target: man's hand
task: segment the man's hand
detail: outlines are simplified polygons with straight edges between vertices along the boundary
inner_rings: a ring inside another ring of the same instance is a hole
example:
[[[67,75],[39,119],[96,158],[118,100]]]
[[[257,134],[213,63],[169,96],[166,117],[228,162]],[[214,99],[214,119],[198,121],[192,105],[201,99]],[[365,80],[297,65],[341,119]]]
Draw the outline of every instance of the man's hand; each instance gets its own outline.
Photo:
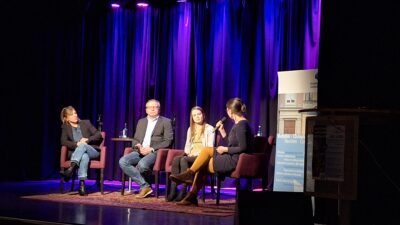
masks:
[[[139,143],[135,145],[135,149],[136,147],[139,151],[142,147],[143,146]]]
[[[145,155],[147,155],[152,152],[152,148],[150,147],[143,147],[139,149],[140,154]]]

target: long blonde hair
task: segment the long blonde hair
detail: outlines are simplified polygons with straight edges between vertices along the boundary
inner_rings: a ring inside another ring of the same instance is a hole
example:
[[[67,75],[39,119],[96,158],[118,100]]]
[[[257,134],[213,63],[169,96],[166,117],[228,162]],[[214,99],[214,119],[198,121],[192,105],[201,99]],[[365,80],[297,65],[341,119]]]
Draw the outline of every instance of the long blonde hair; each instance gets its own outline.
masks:
[[[74,107],[70,106],[66,106],[68,107],[64,107],[61,111],[60,116],[61,121],[63,124],[67,124],[68,123],[67,118],[67,116],[72,114],[74,110],[75,111],[76,111]]]
[[[190,132],[191,136],[190,141],[193,142],[195,134],[195,123],[193,119],[192,113],[194,110],[198,110],[202,113],[203,117],[203,120],[201,125],[201,129],[200,133],[202,137],[204,134],[206,122],[205,121],[205,116],[204,111],[201,107],[197,106],[195,106],[191,109],[190,114]]]

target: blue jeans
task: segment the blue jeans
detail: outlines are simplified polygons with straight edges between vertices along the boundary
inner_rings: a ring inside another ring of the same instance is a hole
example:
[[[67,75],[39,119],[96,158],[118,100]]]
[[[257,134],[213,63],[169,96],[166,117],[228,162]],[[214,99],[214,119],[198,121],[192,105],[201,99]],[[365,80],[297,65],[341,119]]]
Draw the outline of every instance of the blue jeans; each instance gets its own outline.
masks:
[[[124,173],[131,177],[133,181],[137,183],[140,187],[140,189],[152,186],[146,181],[145,177],[150,176],[148,175],[152,173],[152,169],[154,165],[156,158],[156,153],[149,153],[148,155],[144,156],[141,155],[137,152],[135,151],[131,153],[124,156],[120,158],[119,163],[120,167]]]
[[[78,172],[78,176],[79,180],[86,180],[87,178],[87,173],[90,159],[94,159],[98,158],[100,154],[96,149],[91,146],[87,144],[80,144],[74,151],[71,156],[71,162],[75,162],[79,167]]]

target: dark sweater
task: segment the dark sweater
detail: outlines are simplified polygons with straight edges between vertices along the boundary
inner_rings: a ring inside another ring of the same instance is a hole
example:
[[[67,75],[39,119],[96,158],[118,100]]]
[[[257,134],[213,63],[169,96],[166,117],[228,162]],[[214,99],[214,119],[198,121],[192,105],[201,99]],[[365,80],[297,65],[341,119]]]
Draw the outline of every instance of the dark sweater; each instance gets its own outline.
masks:
[[[226,138],[228,143],[228,153],[220,154],[214,150],[214,169],[216,173],[227,173],[233,171],[236,167],[239,158],[239,154],[245,152],[249,152],[252,148],[253,139],[253,135],[252,130],[247,120],[242,120],[233,126],[229,134]]]

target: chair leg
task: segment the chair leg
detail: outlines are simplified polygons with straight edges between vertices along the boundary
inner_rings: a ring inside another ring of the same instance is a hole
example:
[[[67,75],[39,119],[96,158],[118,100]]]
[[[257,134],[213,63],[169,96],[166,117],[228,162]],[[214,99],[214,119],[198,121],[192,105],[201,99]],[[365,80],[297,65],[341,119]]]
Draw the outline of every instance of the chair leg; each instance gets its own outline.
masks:
[[[267,190],[268,183],[268,179],[264,176],[262,178],[262,188],[263,192],[265,190]]]
[[[104,194],[104,169],[101,169],[100,176],[100,191],[103,196]]]
[[[171,187],[170,187],[171,185],[169,177],[170,173],[171,174],[170,172],[166,172],[166,176],[165,187],[165,198],[166,200],[170,192]]]
[[[70,192],[72,192],[74,190],[75,180],[76,175],[75,170],[72,174],[71,181],[71,185]]]
[[[122,174],[121,178],[122,176],[121,181],[122,187],[121,191],[121,195],[124,195],[125,185],[125,174],[126,173],[122,172]]]
[[[219,175],[217,178],[217,194],[216,201],[216,205],[219,205],[220,199],[220,192],[222,179]]]
[[[237,178],[236,181],[236,188],[235,193],[236,191],[235,196],[236,202],[238,202],[238,198],[240,186],[240,178]]]
[[[215,176],[214,174],[210,174],[210,178],[211,192],[212,198],[216,197],[215,196]]]
[[[156,198],[160,197],[159,196],[159,176],[160,172],[158,171],[157,171],[155,173],[155,182],[156,194]]]
[[[101,169],[97,169],[95,170],[96,172],[96,185],[98,189],[100,189],[101,183]]]
[[[64,191],[64,180],[62,176],[60,178],[60,193],[63,193]],[[61,168],[61,171],[64,171],[64,168]]]

